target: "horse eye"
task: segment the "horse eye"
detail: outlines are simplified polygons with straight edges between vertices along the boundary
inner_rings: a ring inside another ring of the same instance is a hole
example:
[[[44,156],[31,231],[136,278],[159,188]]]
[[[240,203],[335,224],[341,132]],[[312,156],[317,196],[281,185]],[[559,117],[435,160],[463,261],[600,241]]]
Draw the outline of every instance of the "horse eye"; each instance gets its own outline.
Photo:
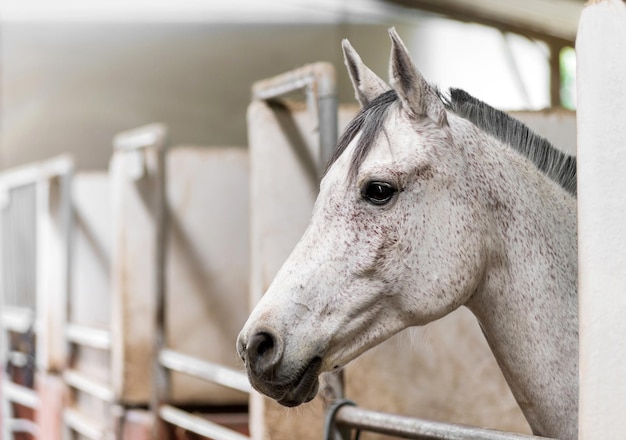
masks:
[[[377,205],[383,205],[389,202],[393,197],[397,190],[394,186],[388,183],[384,182],[370,182],[365,185],[362,194],[362,196],[371,203]]]

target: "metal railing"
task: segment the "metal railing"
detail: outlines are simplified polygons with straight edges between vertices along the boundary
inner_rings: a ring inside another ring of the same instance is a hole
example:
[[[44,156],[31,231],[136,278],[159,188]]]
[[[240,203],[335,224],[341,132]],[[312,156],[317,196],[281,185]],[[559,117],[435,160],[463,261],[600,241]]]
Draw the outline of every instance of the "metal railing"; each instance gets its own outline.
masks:
[[[252,391],[246,375],[239,371],[176,352],[165,347],[165,311],[167,307],[163,279],[159,279],[161,287],[158,291],[157,306],[157,338],[155,370],[155,395],[153,407],[160,420],[156,429],[156,438],[166,438],[168,430],[164,422],[181,427],[196,434],[218,440],[241,440],[249,438],[229,428],[180,410],[169,404],[170,372],[177,372],[247,393]],[[259,100],[270,100],[294,91],[305,90],[309,108],[319,120],[320,149],[317,162],[320,174],[335,146],[337,137],[337,101],[334,68],[328,63],[317,63],[253,84],[253,98]],[[162,235],[165,230],[165,208],[163,208],[163,221],[161,225]],[[162,260],[160,274],[165,272]],[[164,235],[160,242],[165,244]],[[164,255],[163,247],[160,252]]]
[[[331,430],[336,428],[340,430],[340,438],[349,439],[352,430],[372,432],[400,438],[420,440],[538,440],[548,438],[517,433],[506,432],[490,429],[458,424],[439,422],[364,409],[351,405],[342,405],[328,422]],[[331,431],[331,435],[337,435]]]
[[[112,383],[105,383],[94,379],[84,372],[71,365],[66,369],[63,373],[63,379],[69,390],[71,398],[63,413],[65,436],[71,438],[76,433],[86,438],[95,440],[112,437],[119,437],[121,429],[118,397]],[[146,164],[144,153],[147,149],[156,149],[159,157],[162,153],[166,131],[165,127],[159,124],[154,124],[148,126],[122,133],[115,137],[113,144],[115,152],[124,155],[125,172],[132,181],[140,182],[147,172],[147,167],[152,164]],[[68,322],[65,326],[65,340],[72,350],[87,348],[108,352],[110,357],[114,346],[112,328],[103,329],[87,325]],[[105,420],[100,420],[82,412],[80,407],[74,403],[76,393],[81,393],[104,403],[109,410],[109,418]]]
[[[168,348],[166,344],[166,316],[167,300],[165,288],[165,260],[167,237],[168,218],[165,197],[165,178],[164,155],[161,155],[159,168],[162,172],[161,187],[157,196],[155,219],[157,230],[157,252],[155,290],[156,294],[155,337],[153,371],[153,398],[150,406],[157,419],[154,435],[157,439],[174,438],[169,426],[176,426],[198,435],[218,440],[244,440],[248,437],[222,425],[178,408],[171,404],[171,373],[179,373],[250,394],[251,389],[245,374],[224,366],[187,355]]]
[[[318,169],[321,175],[326,164],[332,155],[336,146],[338,134],[338,101],[335,69],[331,63],[319,62],[303,66],[295,70],[267,79],[258,81],[252,86],[252,98],[258,100],[269,101],[296,91],[305,91],[307,107],[314,118],[318,120],[319,138],[319,153],[317,159]]]
[[[70,157],[65,156],[38,163],[1,173],[0,178],[0,354],[3,370],[0,397],[2,404],[2,438],[12,439],[14,433],[23,432],[35,436],[41,433],[33,415],[44,409],[35,386],[35,377],[39,368],[45,374],[59,372],[64,353],[60,334],[63,322],[63,301],[67,293],[67,273],[62,274],[50,284],[46,277],[51,269],[46,259],[54,260],[54,265],[67,269],[69,261],[69,186],[73,170],[73,162]]]

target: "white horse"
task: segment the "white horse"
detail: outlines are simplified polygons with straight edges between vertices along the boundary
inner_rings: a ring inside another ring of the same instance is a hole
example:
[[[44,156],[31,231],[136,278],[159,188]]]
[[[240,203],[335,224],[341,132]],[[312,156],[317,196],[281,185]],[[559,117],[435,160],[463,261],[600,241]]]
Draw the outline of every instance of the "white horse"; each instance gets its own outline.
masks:
[[[309,227],[251,315],[239,336],[237,347],[254,388],[288,407],[310,401],[317,394],[319,373],[340,369],[365,351],[407,327],[427,324],[464,305],[475,314],[510,386],[535,434],[572,440],[577,437],[578,384],[577,257],[575,178],[575,162],[541,142],[526,145],[528,130],[520,124],[503,122],[499,111],[479,122],[473,109],[479,102],[457,90],[447,104],[414,67],[396,31],[391,29],[392,49],[390,65],[391,88],[366,67],[347,41],[343,43],[345,60],[362,110],[345,131],[323,179]],[[507,129],[519,131],[516,136],[497,135]]]

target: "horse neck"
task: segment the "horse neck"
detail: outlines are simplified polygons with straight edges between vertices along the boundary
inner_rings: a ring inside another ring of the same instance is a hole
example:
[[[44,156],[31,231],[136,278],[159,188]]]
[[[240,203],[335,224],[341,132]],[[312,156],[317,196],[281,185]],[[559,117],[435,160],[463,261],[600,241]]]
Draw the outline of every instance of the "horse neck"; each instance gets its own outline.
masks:
[[[557,185],[547,179],[530,162],[509,148],[476,130],[466,150],[470,170],[476,174],[471,180],[476,182],[487,221],[489,255],[483,281],[466,305],[477,317],[490,346],[519,404],[536,434],[559,438],[575,438],[577,426],[578,374],[577,266],[576,231],[576,200]]]

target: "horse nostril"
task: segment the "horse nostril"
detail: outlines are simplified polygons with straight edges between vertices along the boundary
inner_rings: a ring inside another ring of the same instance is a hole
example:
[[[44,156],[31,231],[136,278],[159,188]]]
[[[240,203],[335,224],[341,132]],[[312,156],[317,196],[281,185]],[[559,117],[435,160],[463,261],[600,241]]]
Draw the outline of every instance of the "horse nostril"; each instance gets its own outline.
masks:
[[[263,357],[267,353],[271,352],[274,347],[274,341],[272,337],[269,333],[262,332],[258,334],[257,341],[255,348],[255,355],[259,357]]]
[[[246,344],[241,336],[239,336],[237,340],[237,352],[241,359],[244,363],[245,365],[246,359],[246,352],[247,348]]]
[[[278,336],[268,331],[259,331],[252,335],[248,343],[246,352],[250,367],[257,375],[263,376],[272,375],[275,368],[282,359],[282,345]]]

